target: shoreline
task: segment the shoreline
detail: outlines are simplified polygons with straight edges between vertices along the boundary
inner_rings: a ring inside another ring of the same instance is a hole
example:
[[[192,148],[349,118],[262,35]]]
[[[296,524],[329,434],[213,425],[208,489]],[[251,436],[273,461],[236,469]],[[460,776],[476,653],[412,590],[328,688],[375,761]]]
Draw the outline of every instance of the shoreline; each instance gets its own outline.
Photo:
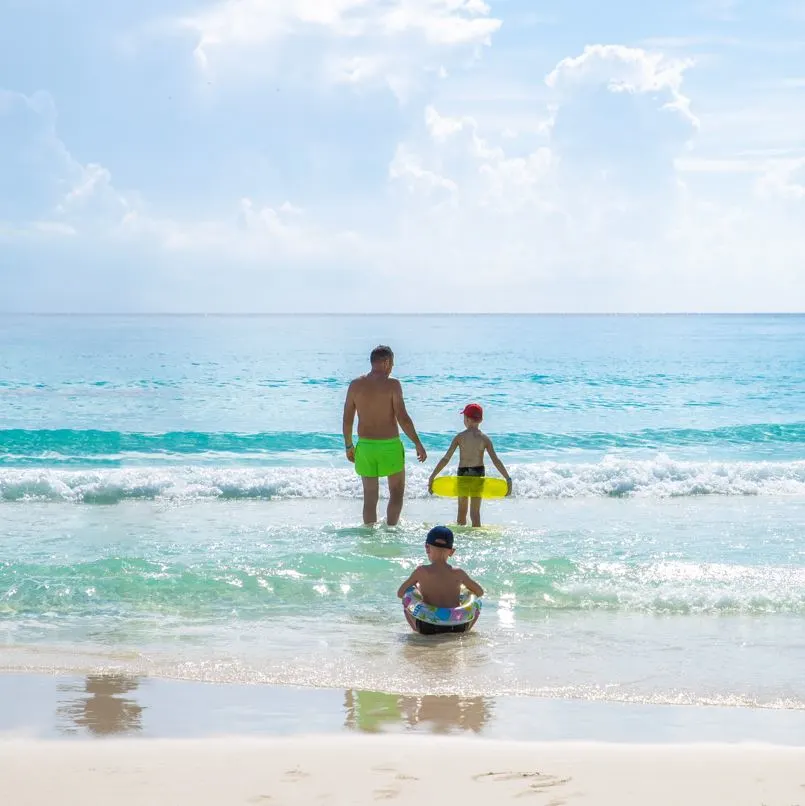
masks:
[[[116,741],[157,741],[200,740],[227,735],[292,738],[309,733],[342,739],[369,735],[425,738],[434,736],[477,737],[482,741],[573,742],[658,745],[699,743],[736,744],[753,742],[792,747],[805,744],[805,710],[716,706],[640,704],[517,696],[493,696],[405,695],[355,689],[278,686],[260,684],[192,682],[108,673],[65,675],[0,673],[0,740],[21,739],[73,743],[100,737],[114,737]]]

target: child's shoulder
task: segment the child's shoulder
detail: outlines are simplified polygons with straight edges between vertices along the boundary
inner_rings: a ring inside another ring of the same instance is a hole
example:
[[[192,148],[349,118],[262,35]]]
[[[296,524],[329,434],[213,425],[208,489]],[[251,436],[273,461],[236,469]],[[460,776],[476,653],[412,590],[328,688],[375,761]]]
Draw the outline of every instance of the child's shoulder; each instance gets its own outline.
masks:
[[[456,435],[454,439],[458,441],[468,440],[466,439],[475,440],[480,438],[485,440],[489,438],[478,428],[467,428]]]

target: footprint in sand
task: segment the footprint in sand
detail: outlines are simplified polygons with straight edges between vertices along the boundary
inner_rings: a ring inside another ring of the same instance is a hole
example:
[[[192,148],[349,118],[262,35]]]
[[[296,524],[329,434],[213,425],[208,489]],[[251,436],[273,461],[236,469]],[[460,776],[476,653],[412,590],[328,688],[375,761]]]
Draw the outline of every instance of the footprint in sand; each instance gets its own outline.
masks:
[[[518,793],[516,797],[540,794],[554,787],[563,785],[570,782],[571,778],[561,778],[557,776],[536,772],[521,772],[508,771],[504,772],[492,772],[484,773],[473,776],[473,780],[480,781],[496,781],[500,782],[519,781],[528,782],[528,788]],[[560,806],[560,802],[553,801],[553,806]]]
[[[398,772],[395,766],[387,765],[382,766],[376,766],[372,768],[373,772],[385,774],[394,776],[394,782],[416,781],[420,779],[413,776]],[[386,800],[393,799],[402,794],[401,789],[393,784],[385,788],[374,790],[373,795],[375,800]]]
[[[305,772],[298,768],[293,769],[285,771],[283,781],[288,782],[296,782],[305,778],[309,777],[309,774]]]
[[[397,797],[401,794],[400,790],[395,788],[389,788],[385,789],[375,790],[373,793],[374,800],[388,800],[393,799]]]

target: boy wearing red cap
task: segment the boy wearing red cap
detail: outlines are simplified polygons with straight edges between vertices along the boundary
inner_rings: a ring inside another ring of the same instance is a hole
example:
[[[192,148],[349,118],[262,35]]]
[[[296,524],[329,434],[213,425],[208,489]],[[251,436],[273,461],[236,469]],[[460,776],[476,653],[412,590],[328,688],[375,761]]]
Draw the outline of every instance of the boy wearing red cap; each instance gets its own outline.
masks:
[[[483,418],[483,409],[478,403],[469,403],[463,411],[465,430],[454,437],[449,449],[436,466],[429,480],[429,493],[433,493],[433,482],[440,472],[446,467],[456,450],[459,449],[459,461],[458,476],[485,477],[484,454],[488,454],[490,460],[507,483],[507,495],[511,494],[512,486],[511,479],[505,467],[496,454],[491,439],[479,429]],[[470,517],[473,528],[481,525],[480,512],[482,498],[471,498],[469,502]],[[457,520],[458,525],[467,525],[468,498],[459,496]]]

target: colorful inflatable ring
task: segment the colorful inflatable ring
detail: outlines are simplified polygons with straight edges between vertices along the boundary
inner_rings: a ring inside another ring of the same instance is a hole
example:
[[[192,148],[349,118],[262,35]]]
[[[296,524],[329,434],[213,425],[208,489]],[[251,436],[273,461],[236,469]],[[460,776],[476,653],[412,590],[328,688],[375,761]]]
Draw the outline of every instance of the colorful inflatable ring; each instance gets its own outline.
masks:
[[[440,608],[425,603],[418,589],[414,586],[408,589],[405,593],[402,600],[405,611],[414,619],[438,626],[453,626],[471,622],[481,613],[482,601],[469,592],[462,592],[459,606],[452,608]]]

